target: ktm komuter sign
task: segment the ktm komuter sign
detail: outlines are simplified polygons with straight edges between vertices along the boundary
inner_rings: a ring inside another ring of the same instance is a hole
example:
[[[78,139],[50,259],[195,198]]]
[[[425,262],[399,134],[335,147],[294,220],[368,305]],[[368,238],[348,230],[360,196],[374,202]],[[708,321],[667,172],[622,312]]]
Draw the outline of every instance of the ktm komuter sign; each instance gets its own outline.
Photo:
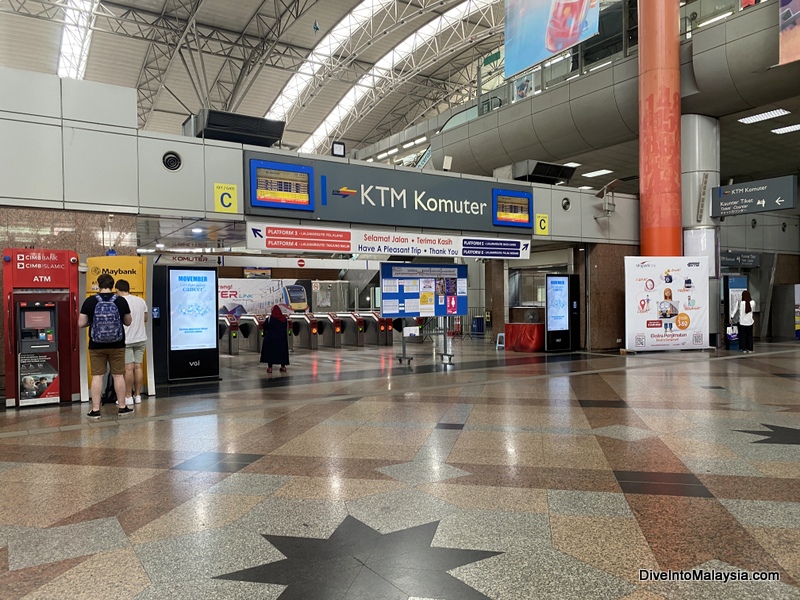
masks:
[[[721,217],[764,212],[795,208],[797,192],[797,176],[788,176],[713,188],[712,194],[711,217]]]
[[[359,254],[379,254],[403,256],[425,256],[509,259],[528,259],[530,254],[530,242],[524,239],[439,235],[427,233],[416,233],[353,229],[340,229],[286,225],[256,221],[247,221],[247,248],[280,252],[321,252]]]

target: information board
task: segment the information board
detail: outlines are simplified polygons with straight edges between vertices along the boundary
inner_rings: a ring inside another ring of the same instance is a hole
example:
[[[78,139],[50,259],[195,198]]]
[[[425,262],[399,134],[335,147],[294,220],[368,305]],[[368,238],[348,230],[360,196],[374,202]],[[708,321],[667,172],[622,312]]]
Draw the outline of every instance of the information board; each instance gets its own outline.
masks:
[[[467,265],[443,264],[435,265],[400,263],[381,263],[381,290],[382,294],[381,309],[382,316],[390,318],[448,316],[466,315],[468,311],[467,287]]]

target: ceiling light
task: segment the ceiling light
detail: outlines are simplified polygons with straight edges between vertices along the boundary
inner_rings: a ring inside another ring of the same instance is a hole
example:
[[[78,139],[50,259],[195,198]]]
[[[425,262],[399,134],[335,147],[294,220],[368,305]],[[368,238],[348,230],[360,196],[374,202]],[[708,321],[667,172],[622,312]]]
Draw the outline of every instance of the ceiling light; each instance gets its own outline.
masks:
[[[387,157],[388,155],[387,151],[382,153],[378,154],[376,158],[379,160],[381,160]]]
[[[613,171],[606,169],[603,169],[599,170],[583,174],[582,176],[584,177],[591,178],[609,174],[613,172]]]
[[[698,28],[711,24],[726,18],[733,15],[733,11],[729,11],[712,18],[702,22],[698,24]]]
[[[773,134],[774,133],[779,135],[797,131],[800,131],[800,124],[784,127],[771,130]]]
[[[201,228],[193,228],[192,231],[192,233],[199,234],[199,233],[203,233],[203,229]]]
[[[567,182],[562,180],[555,183],[556,186],[563,185]]]
[[[739,122],[746,124],[750,124],[762,121],[771,119],[790,114],[790,112],[784,109],[776,109],[770,111],[754,115],[749,116],[744,118],[738,119]]]
[[[576,189],[580,190],[590,190],[594,189],[590,186],[581,186]]]
[[[563,165],[564,167],[575,168],[582,166],[581,163],[573,162],[568,162]]]
[[[414,144],[413,140],[402,145],[403,149],[406,149],[412,147]]]
[[[428,140],[426,136],[423,136],[414,140],[414,144],[420,144]]]
[[[398,148],[395,147],[387,151],[387,155],[391,156],[392,155],[396,154],[398,152]]]
[[[366,159],[366,163],[367,162],[369,163],[374,161],[374,159],[373,158],[370,158]]]
[[[579,77],[580,75],[581,74],[576,74],[566,79],[565,81],[570,81],[575,79]]]
[[[154,245],[156,246],[155,247],[160,249],[165,247],[166,246],[162,243],[158,243]]]

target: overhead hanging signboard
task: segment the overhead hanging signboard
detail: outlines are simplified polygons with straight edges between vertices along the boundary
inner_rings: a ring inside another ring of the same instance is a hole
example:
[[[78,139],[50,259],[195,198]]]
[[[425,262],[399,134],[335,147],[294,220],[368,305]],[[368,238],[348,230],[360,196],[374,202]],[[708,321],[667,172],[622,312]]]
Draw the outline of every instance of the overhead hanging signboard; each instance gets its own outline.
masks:
[[[467,296],[468,284],[467,265],[443,264],[427,265],[423,264],[381,263],[381,316],[390,318],[448,316],[466,315],[468,311],[468,300]]]
[[[530,255],[530,241],[523,239],[441,235],[437,234],[362,230],[358,229],[339,229],[285,225],[255,221],[247,221],[247,249],[268,250],[272,252],[321,252],[355,254],[381,254],[401,256],[432,256],[452,258],[527,259]]]
[[[529,184],[501,183],[486,179],[460,177],[452,174],[431,174],[409,169],[397,170],[383,166],[359,164],[287,154],[245,151],[247,193],[246,214],[260,217],[305,219],[368,225],[381,224],[391,227],[419,227],[422,223],[426,228],[497,233],[518,234],[533,230],[534,214],[534,188]]]
[[[688,349],[700,349],[709,347],[709,298],[707,257],[625,257],[625,299],[626,349],[630,351],[642,351]]]
[[[515,74],[565,51],[599,33],[600,0],[505,0],[505,77],[509,78]]]
[[[796,208],[797,179],[794,175],[757,181],[718,187],[713,188],[711,212],[712,217],[730,216],[742,214],[757,213]]]
[[[800,59],[800,0],[781,0],[779,10],[779,64],[783,65]]]

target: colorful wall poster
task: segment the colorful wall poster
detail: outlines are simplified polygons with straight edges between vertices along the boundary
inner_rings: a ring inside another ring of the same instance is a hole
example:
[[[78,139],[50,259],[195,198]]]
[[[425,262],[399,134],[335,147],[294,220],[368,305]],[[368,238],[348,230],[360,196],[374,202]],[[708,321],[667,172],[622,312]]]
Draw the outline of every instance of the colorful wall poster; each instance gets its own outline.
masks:
[[[625,257],[625,295],[626,349],[633,351],[688,349],[700,349],[709,347],[709,298],[707,257]]]
[[[563,52],[597,34],[599,29],[600,0],[505,0],[505,63],[504,72],[507,79],[520,72]]]
[[[779,64],[783,65],[800,59],[800,0],[780,0],[779,15]]]

